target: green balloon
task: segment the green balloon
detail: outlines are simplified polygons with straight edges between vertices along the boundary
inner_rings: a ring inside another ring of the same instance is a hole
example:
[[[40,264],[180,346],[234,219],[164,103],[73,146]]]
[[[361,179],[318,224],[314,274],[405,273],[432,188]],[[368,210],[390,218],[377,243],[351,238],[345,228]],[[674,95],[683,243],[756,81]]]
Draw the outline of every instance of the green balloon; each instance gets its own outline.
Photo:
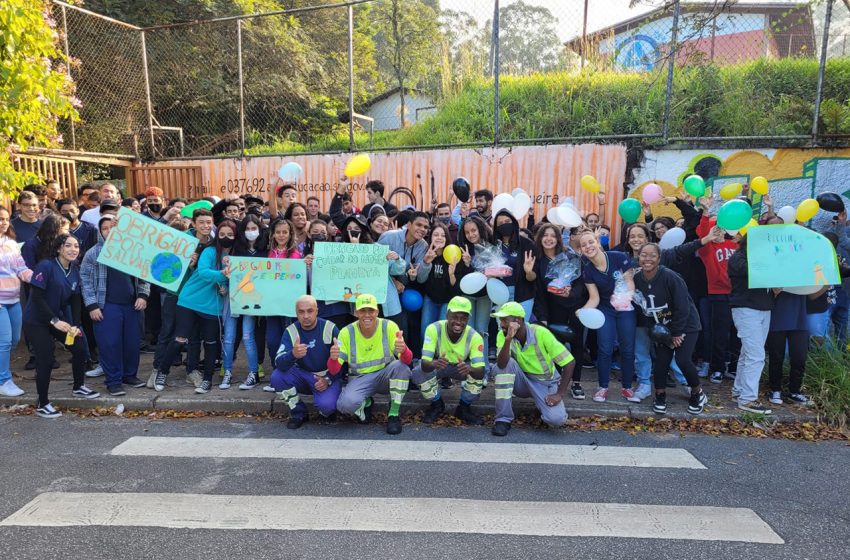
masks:
[[[687,193],[696,198],[702,197],[705,193],[705,183],[702,177],[698,175],[689,175],[684,181],[684,188]]]
[[[204,208],[202,209],[210,210],[213,208],[213,204],[211,202],[202,199],[194,202],[184,207],[181,211],[181,216],[191,218],[194,210]]]
[[[631,198],[627,198],[620,203],[618,209],[618,213],[625,222],[632,223],[636,222],[641,212],[641,204],[637,199]]]
[[[732,230],[737,230],[747,225],[752,217],[752,207],[746,202],[742,200],[730,200],[723,205],[720,209],[717,216],[717,225],[723,229]]]

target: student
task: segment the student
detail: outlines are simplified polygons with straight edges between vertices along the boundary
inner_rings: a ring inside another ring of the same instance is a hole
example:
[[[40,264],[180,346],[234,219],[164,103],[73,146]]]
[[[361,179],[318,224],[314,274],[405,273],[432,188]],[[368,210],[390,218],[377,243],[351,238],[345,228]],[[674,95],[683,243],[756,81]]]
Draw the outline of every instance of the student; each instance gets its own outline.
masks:
[[[22,315],[20,300],[21,282],[29,282],[32,273],[21,257],[15,237],[15,231],[10,225],[10,211],[4,207],[0,207],[0,395],[15,397],[23,395],[24,391],[14,383],[10,368],[11,353],[20,339]]]
[[[367,198],[369,202],[362,208],[362,215],[369,217],[371,216],[370,212],[373,207],[381,207],[386,215],[393,211],[398,212],[398,208],[384,199],[385,190],[385,186],[383,182],[379,180],[371,180],[366,183],[365,189]]]
[[[828,287],[823,287],[820,291],[808,296],[793,294],[782,290],[776,296],[770,318],[770,325],[767,340],[767,347],[769,359],[769,374],[770,396],[769,401],[773,404],[783,404],[783,370],[787,349],[790,365],[788,391],[784,397],[796,404],[808,405],[810,401],[809,397],[802,393],[802,385],[810,340],[810,333],[808,327],[807,301],[819,298]]]
[[[18,197],[17,204],[19,215],[11,220],[11,225],[16,233],[16,239],[18,243],[24,243],[35,237],[41,224],[39,217],[39,205],[37,196],[33,193],[29,191],[22,191]]]
[[[308,230],[310,235],[305,248],[305,261],[308,271],[308,281],[312,282],[312,267],[316,243],[328,242],[332,241],[329,230],[329,225],[321,220],[316,220],[311,222]],[[333,323],[340,329],[351,323],[350,304],[343,301],[318,301],[318,317],[325,319]]]
[[[448,227],[443,224],[435,224],[431,231],[428,251],[424,258],[424,262],[432,265],[427,280],[417,288],[424,293],[424,298],[421,316],[421,331],[423,338],[427,327],[437,321],[445,318],[448,302],[457,292],[456,263],[448,264],[443,256],[449,235]]]
[[[519,224],[514,216],[506,210],[501,210],[496,216],[494,222],[494,236],[495,242],[500,248],[505,261],[505,265],[513,270],[512,274],[501,279],[509,289],[510,299],[519,303],[523,306],[527,318],[531,319],[535,290],[536,274],[534,270],[535,259],[533,242],[520,234]]]
[[[307,216],[307,208],[302,204],[294,201],[288,208],[284,217],[293,225],[293,235],[295,246],[299,253],[304,254],[304,248],[308,235],[307,229],[309,224]]]
[[[464,220],[459,232],[458,244],[462,251],[462,258],[456,272],[459,282],[468,274],[476,272],[473,263],[474,257],[492,245],[492,232],[485,222],[478,216],[470,216]],[[488,352],[489,344],[489,326],[492,303],[486,293],[486,288],[482,288],[478,293],[465,295],[473,305],[469,321],[471,327],[483,337],[485,350],[485,357]]]
[[[62,234],[54,241],[54,250],[49,257],[40,261],[33,271],[31,282],[31,295],[23,314],[24,332],[33,345],[36,365],[36,384],[38,395],[37,415],[44,418],[56,418],[62,415],[51,403],[48,396],[52,365],[54,361],[54,340],[72,343],[68,346],[72,355],[73,386],[72,391],[74,395],[89,399],[98,398],[100,394],[85,386],[85,365],[88,358],[87,344],[81,328],[81,281],[76,261],[79,251],[79,241],[69,234]]]
[[[87,251],[97,243],[97,230],[89,224],[79,219],[79,209],[75,202],[69,198],[60,199],[56,202],[57,210],[61,216],[68,220],[69,224],[69,232],[80,241],[81,252],[80,260],[84,256]]]

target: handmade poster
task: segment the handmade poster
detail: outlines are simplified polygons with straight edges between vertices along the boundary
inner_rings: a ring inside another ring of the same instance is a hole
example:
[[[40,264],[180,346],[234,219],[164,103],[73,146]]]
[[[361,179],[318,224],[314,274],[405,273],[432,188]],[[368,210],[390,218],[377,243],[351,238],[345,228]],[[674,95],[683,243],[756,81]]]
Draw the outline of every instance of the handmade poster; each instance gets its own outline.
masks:
[[[312,293],[317,299],[329,301],[344,301],[353,303],[358,294],[365,293],[374,295],[379,303],[385,303],[389,278],[387,255],[389,251],[388,246],[373,244],[326,243],[320,242],[315,245],[312,269]]]
[[[301,296],[307,293],[307,282],[306,263],[301,259],[229,257],[230,270],[229,291],[231,314],[237,315],[280,316],[295,317],[295,302]]]
[[[190,258],[197,246],[198,240],[194,237],[174,229],[164,224],[123,207],[118,212],[117,221],[111,230],[98,257],[98,262],[143,280],[173,291],[180,287],[189,266]]]
[[[833,285],[841,283],[836,252],[831,242],[823,235],[799,225],[767,225],[750,228],[747,235],[747,252],[750,288],[786,288]]]

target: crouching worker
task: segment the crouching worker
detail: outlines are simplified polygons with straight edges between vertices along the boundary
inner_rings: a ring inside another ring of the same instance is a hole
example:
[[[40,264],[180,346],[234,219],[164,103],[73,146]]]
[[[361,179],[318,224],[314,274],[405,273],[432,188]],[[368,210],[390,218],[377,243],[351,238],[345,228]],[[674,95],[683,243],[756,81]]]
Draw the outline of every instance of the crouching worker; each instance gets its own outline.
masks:
[[[355,301],[356,322],[342,329],[338,338],[331,348],[327,371],[335,376],[346,362],[349,369],[347,385],[342,390],[337,403],[337,411],[346,414],[354,414],[363,423],[371,422],[373,401],[372,396],[377,393],[389,393],[390,401],[386,431],[392,435],[401,433],[402,425],[399,416],[400,406],[408,387],[411,374],[412,351],[405,344],[402,333],[394,321],[378,318],[378,302],[372,294],[360,294]]]
[[[497,338],[497,357],[496,364],[491,373],[495,376],[495,423],[491,433],[497,436],[506,436],[514,416],[511,399],[513,395],[520,397],[532,397],[545,423],[553,427],[563,426],[567,418],[563,397],[568,390],[575,362],[569,351],[543,326],[525,323],[525,310],[518,302],[507,302],[492,316],[499,320],[500,328]]]
[[[483,337],[467,324],[471,313],[471,302],[464,297],[456,296],[449,301],[447,308],[446,320],[437,321],[429,325],[425,332],[422,353],[422,361],[412,372],[412,380],[419,385],[422,396],[432,402],[423,417],[423,423],[432,424],[445,410],[445,405],[440,393],[440,380],[448,378],[462,381],[462,390],[459,403],[454,414],[466,424],[480,425],[482,420],[471,411],[470,406],[479,397],[482,390],[485,367]]]
[[[335,339],[339,336],[339,331],[332,322],[318,318],[318,305],[316,299],[309,295],[303,295],[296,300],[296,321],[286,328],[283,334],[275,361],[276,368],[271,377],[271,384],[278,395],[290,408],[290,419],[287,424],[287,429],[299,429],[308,419],[307,407],[301,400],[299,394],[313,394],[314,404],[322,416],[330,421],[334,420],[337,402],[341,389],[339,370],[334,374],[330,374],[327,367],[331,349]]]

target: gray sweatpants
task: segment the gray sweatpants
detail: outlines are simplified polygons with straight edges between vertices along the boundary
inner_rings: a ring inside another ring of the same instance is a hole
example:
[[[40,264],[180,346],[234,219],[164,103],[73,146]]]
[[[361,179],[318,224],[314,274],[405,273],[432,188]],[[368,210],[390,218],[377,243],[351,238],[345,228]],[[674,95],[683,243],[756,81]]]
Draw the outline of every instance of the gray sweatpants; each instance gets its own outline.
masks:
[[[376,372],[350,377],[347,384],[342,390],[337,402],[337,411],[346,414],[354,414],[363,419],[363,411],[365,400],[377,393],[389,394],[391,416],[393,411],[397,411],[407,390],[411,374],[410,368],[399,360],[395,360],[387,365],[384,369]]]
[[[541,381],[523,372],[517,362],[512,357],[504,369],[494,365],[490,373],[495,377],[495,422],[511,422],[514,418],[512,407],[512,396],[525,397],[531,397],[546,424],[553,427],[559,427],[564,425],[568,416],[563,400],[557,406],[548,406],[545,401],[546,397],[557,392],[560,381],[560,375],[556,374],[551,380]]]
[[[412,372],[412,381],[420,387],[420,391],[423,397],[432,401],[441,398],[441,393],[438,379],[452,379],[462,381],[462,390],[460,398],[461,402],[466,404],[470,404],[477,400],[483,388],[484,383],[482,378],[481,380],[465,376],[460,374],[455,366],[451,366],[438,370],[433,370],[429,373],[424,372],[420,363]]]

